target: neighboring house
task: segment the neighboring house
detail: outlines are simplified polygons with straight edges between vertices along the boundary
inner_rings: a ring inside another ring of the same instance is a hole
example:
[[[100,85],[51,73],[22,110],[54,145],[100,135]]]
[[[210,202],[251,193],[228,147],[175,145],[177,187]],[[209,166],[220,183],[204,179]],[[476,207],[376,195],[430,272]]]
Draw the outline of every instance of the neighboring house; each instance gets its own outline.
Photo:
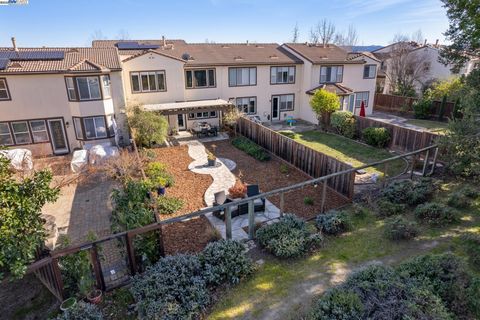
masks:
[[[439,61],[442,46],[437,44],[420,44],[413,42],[401,42],[392,44],[376,50],[372,52],[381,62],[381,66],[377,78],[377,83],[378,91],[384,93],[388,94],[392,93],[392,78],[394,77],[392,73],[392,56],[396,52],[404,50],[407,56],[401,58],[405,61],[412,61],[411,65],[419,64],[420,73],[413,78],[415,78],[413,82],[415,90],[418,95],[422,94],[424,90],[436,80],[444,80],[464,74],[468,74],[474,67],[475,60],[470,61],[458,74],[451,71],[452,65],[445,65]],[[405,67],[410,63],[406,62]]]
[[[121,74],[121,65],[115,48],[17,48],[0,48],[0,145],[31,149],[35,155],[62,154],[70,153],[73,149],[82,147],[85,143],[109,141],[115,137],[115,116],[119,114],[124,102]]]

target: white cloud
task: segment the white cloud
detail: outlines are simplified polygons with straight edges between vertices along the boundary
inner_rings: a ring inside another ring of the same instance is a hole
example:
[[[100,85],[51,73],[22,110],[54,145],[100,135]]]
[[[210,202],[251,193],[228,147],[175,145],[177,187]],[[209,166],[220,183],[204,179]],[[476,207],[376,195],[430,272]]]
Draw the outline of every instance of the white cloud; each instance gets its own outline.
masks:
[[[410,2],[415,0],[350,0],[348,1],[342,1],[342,5],[340,7],[344,10],[343,13],[346,18],[354,18],[373,13],[384,11],[391,8],[399,5],[403,5]]]

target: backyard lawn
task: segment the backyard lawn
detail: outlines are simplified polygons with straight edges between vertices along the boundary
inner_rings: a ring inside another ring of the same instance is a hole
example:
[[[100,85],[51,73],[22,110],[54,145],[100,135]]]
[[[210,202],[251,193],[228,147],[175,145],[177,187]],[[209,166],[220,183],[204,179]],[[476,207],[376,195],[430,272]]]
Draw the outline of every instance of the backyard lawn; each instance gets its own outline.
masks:
[[[449,123],[444,122],[416,119],[410,119],[412,120],[407,120],[406,123],[409,124],[425,128],[426,129],[431,132],[439,134],[445,134],[447,130],[448,124]]]
[[[480,234],[480,198],[470,208],[461,210],[461,222],[441,228],[426,227],[422,226],[419,236],[411,241],[394,241],[386,240],[383,233],[384,220],[370,212],[364,217],[353,217],[353,230],[339,237],[327,237],[325,246],[313,255],[300,259],[281,261],[268,255],[260,256],[266,261],[253,276],[226,293],[215,306],[208,319],[300,319],[309,308],[313,298],[328,288],[341,282],[353,271],[370,264],[395,264],[414,256],[430,252],[441,253],[449,250],[464,256],[460,235],[470,233]],[[436,194],[435,201],[441,201],[446,198],[446,193],[461,187],[456,182],[442,185],[442,190]],[[409,219],[413,219],[413,212],[404,215]]]
[[[307,132],[296,133],[293,137],[295,140],[316,150],[339,160],[350,164],[355,167],[395,156],[386,150],[365,145],[344,137],[318,131],[305,131]],[[403,160],[397,160],[388,164],[387,171],[389,176],[394,176],[402,173],[405,168],[406,164]],[[375,173],[383,175],[384,168],[382,164],[382,167],[368,168],[365,170],[370,173]]]

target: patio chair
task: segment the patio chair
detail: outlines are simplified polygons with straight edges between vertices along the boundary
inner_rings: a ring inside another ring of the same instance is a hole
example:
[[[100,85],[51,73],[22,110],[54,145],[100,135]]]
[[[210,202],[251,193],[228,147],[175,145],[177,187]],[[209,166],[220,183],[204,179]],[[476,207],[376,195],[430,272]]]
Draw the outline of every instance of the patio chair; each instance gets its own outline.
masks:
[[[209,130],[208,132],[213,136],[217,136],[218,132],[218,128],[216,126],[212,126]]]
[[[202,128],[200,134],[200,135],[204,137],[208,137],[209,131],[209,129],[207,128]]]
[[[255,200],[254,201],[254,211],[257,212],[261,211],[265,211],[265,202],[266,202],[265,198],[260,198]],[[260,194],[259,187],[258,185],[248,185],[247,188],[247,197],[251,197]]]
[[[214,200],[213,204],[214,208],[216,206],[222,205],[233,201],[229,200],[231,199],[228,199],[225,193],[225,191],[222,191],[214,193]],[[223,220],[225,219],[224,210],[215,210],[217,211],[213,211],[213,215],[218,218]],[[235,211],[236,210],[232,210],[232,218],[233,216],[233,211]]]

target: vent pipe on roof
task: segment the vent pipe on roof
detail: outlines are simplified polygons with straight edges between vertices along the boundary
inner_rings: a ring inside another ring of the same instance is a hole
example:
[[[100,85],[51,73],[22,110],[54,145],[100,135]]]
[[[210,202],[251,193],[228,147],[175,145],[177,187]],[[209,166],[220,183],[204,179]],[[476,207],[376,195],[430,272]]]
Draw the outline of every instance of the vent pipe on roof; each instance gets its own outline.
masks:
[[[425,39],[424,42],[424,46],[428,45],[427,44],[427,39]]]
[[[13,37],[11,38],[12,44],[14,51],[18,53],[18,49],[16,45],[16,41],[15,37]]]
[[[439,39],[436,39],[435,46],[436,47],[438,47],[439,41]]]
[[[164,35],[162,35],[162,42],[164,48],[166,45],[166,40]]]
[[[247,39],[246,43],[247,47],[249,45],[249,41]]]

